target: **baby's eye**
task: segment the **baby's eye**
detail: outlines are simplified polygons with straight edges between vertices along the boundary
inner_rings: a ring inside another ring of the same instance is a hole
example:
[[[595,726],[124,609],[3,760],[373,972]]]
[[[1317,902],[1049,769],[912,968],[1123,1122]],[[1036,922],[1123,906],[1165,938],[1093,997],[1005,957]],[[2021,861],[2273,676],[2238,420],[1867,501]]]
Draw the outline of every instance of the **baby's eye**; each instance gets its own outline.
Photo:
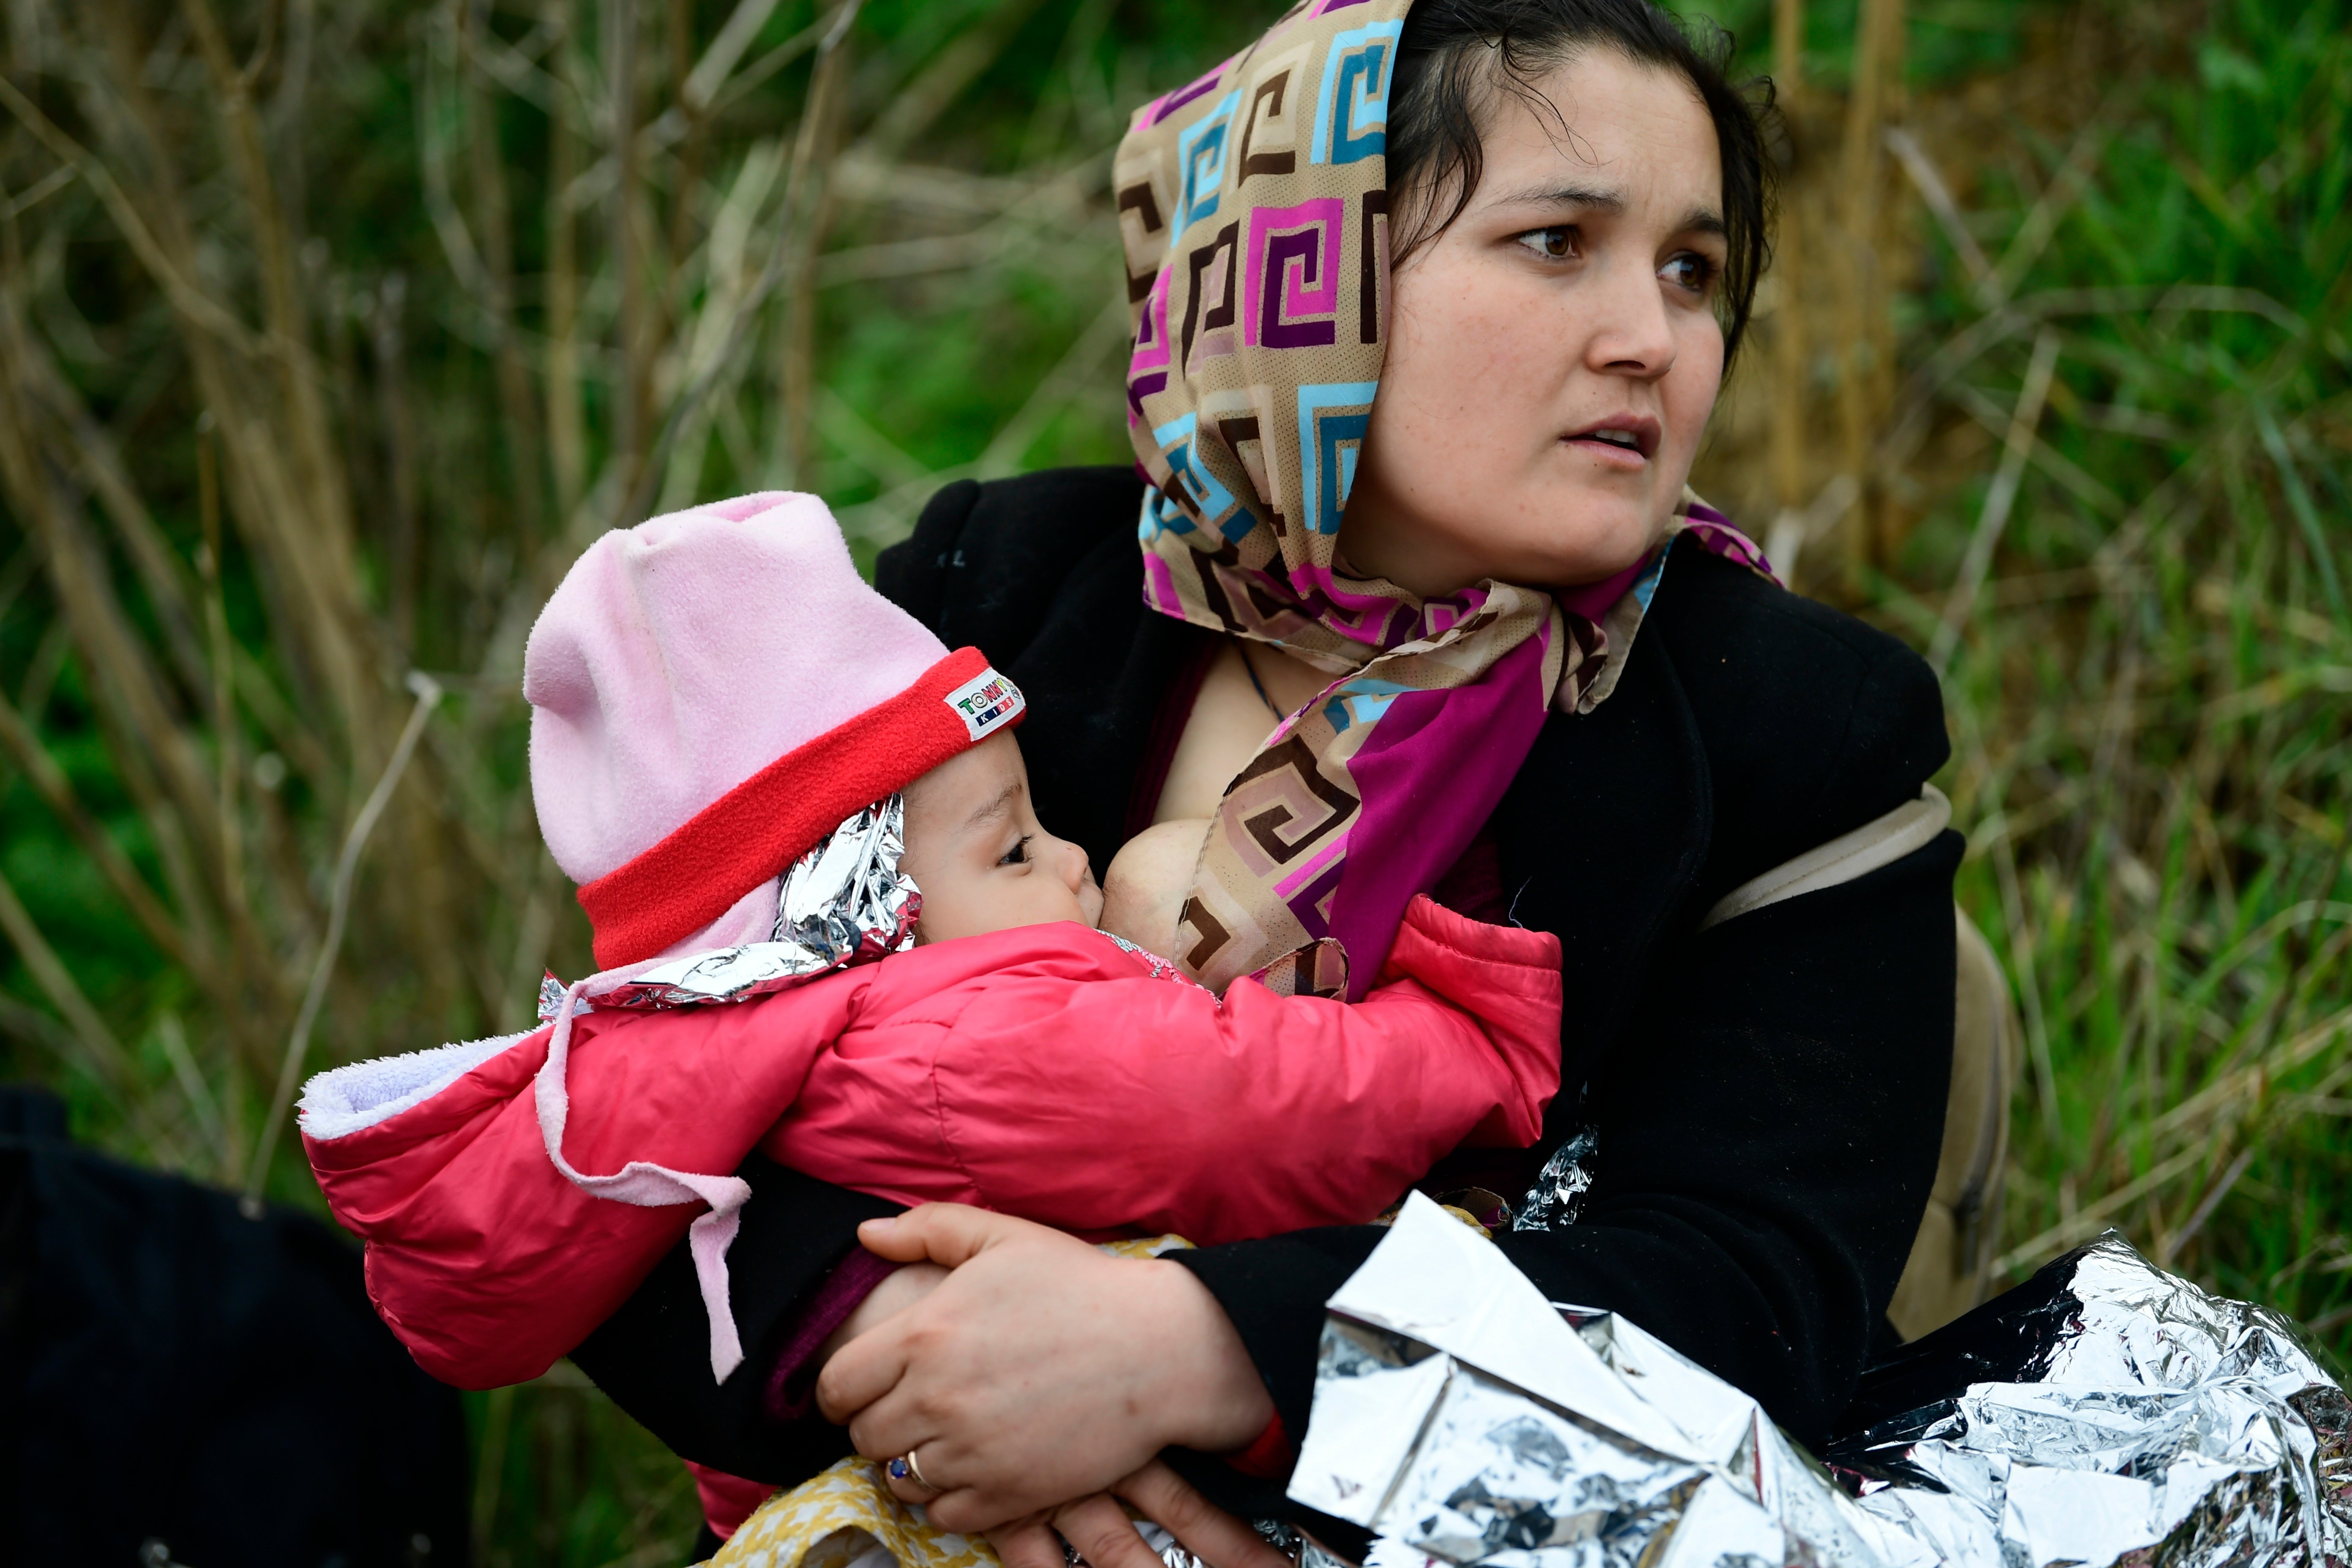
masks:
[[[1549,258],[1560,259],[1572,258],[1578,254],[1577,231],[1573,226],[1554,226],[1528,232],[1516,237],[1517,243]]]
[[[1016,843],[997,863],[1002,866],[1024,865],[1029,863],[1030,858],[1028,850],[1033,836],[1024,835]]]

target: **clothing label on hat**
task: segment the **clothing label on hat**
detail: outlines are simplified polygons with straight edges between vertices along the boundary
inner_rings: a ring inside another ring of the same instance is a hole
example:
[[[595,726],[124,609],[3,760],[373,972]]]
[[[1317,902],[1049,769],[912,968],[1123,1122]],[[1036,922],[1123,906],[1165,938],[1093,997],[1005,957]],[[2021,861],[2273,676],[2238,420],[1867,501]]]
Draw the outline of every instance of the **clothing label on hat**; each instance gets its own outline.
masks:
[[[972,741],[977,742],[1009,724],[1025,710],[1025,699],[1013,682],[992,668],[946,694],[944,700],[961,719]]]

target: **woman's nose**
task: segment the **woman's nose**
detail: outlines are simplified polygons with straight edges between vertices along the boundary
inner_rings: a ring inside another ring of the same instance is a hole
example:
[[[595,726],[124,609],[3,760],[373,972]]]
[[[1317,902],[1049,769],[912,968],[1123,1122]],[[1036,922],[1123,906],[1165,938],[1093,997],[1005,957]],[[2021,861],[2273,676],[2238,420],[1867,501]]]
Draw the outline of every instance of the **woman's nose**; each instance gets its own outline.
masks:
[[[1645,260],[1628,258],[1596,279],[1598,297],[1582,300],[1590,332],[1586,346],[1586,366],[1596,373],[1628,376],[1645,381],[1662,378],[1675,362],[1675,344],[1660,281]]]

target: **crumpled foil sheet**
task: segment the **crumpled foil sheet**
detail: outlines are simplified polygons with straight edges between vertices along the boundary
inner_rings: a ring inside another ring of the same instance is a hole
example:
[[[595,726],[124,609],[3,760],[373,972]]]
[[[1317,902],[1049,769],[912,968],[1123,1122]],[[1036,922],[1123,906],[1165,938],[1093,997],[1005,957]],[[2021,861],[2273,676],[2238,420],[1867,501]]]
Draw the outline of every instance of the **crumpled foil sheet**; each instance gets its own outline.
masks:
[[[1599,1150],[1599,1129],[1588,1124],[1564,1141],[1545,1163],[1521,1204],[1510,1228],[1518,1231],[1547,1231],[1565,1228],[1579,1222],[1586,1197],[1594,1184]]]
[[[2352,1563],[2352,1449],[2344,1395],[2284,1319],[2210,1296],[2149,1265],[2115,1235],[2056,1262],[2027,1285],[1912,1346],[1864,1392],[1885,1413],[1833,1450],[1834,1474],[1785,1436],[1748,1397],[1615,1314],[1550,1304],[1500,1251],[1416,1194],[1372,1256],[1330,1300],[1310,1420],[1289,1490],[1292,1500],[1372,1532],[1366,1568],[1496,1563],[1500,1568],[1922,1568],[1947,1563],[1968,1568],[2221,1568],[2250,1563],[2336,1568]]]
[[[2152,1265],[2113,1231],[2043,1268],[2032,1280],[1908,1347],[1866,1378],[1856,1409],[1864,1429],[1826,1447],[1823,1455],[1868,1511],[1910,1535],[1942,1542],[1944,1560],[1973,1568],[2128,1559],[2165,1568],[2220,1568],[2220,1564],[2352,1563],[2352,1406],[2295,1325],[2273,1310],[2212,1296]]]
[[[904,870],[904,797],[894,795],[856,813],[793,864],[782,879],[777,915],[770,940],[683,957],[592,993],[595,1007],[665,1008],[748,1000],[782,990],[841,967],[870,961],[911,946],[920,910],[920,891]],[[559,982],[551,997],[543,984],[541,1019],[551,1019],[563,994]]]

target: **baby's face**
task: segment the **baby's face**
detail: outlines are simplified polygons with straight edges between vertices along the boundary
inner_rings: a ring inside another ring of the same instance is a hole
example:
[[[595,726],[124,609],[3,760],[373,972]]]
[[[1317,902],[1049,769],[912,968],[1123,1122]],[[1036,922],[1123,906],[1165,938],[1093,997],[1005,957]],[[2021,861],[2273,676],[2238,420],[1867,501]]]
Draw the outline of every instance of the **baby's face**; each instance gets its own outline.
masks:
[[[1046,832],[1034,815],[1022,753],[1011,731],[1000,732],[928,773],[906,789],[906,845],[901,867],[920,889],[922,900],[917,936],[927,942],[1063,921],[1096,925],[1104,901],[1082,849]]]

